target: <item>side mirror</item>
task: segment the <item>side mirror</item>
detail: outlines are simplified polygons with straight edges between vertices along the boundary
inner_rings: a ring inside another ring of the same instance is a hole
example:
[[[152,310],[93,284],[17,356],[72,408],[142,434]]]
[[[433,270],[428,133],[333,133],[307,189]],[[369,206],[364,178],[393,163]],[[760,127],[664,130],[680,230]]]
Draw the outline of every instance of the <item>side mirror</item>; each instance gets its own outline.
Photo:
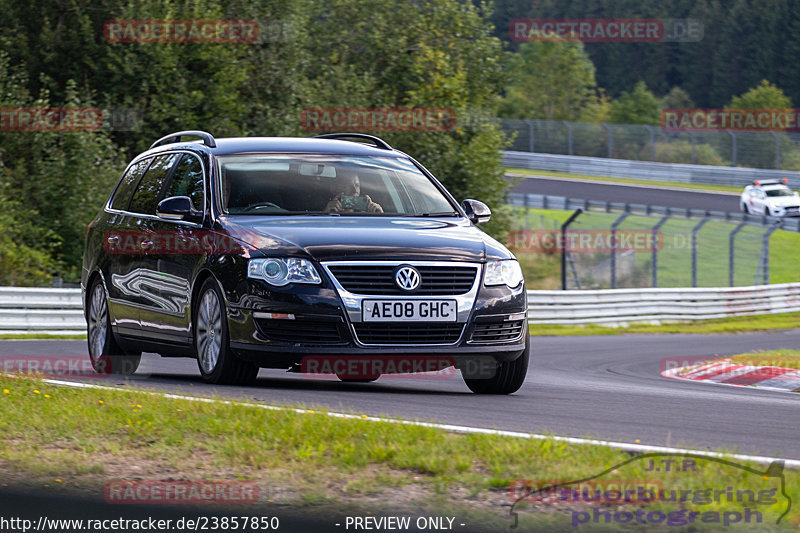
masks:
[[[471,199],[467,199],[462,202],[462,206],[468,218],[475,224],[481,224],[489,221],[491,217],[491,211],[487,205],[479,201]]]
[[[156,213],[158,217],[171,220],[184,220],[194,222],[202,220],[202,213],[194,210],[192,202],[190,198],[186,196],[176,196],[163,199],[158,205]]]

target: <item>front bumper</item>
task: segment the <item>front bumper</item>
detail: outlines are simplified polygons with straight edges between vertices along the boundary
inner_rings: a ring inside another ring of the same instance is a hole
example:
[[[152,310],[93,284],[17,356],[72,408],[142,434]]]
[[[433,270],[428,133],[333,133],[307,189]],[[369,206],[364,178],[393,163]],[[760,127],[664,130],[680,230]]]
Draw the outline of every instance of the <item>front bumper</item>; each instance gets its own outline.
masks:
[[[447,356],[457,359],[488,355],[498,361],[515,360],[525,348],[527,328],[527,302],[524,284],[516,288],[482,286],[482,276],[478,275],[474,286],[467,298],[459,297],[457,322],[437,323],[365,323],[355,310],[360,308],[360,301],[353,301],[353,295],[333,285],[313,286],[296,286],[292,288],[270,288],[258,281],[252,281],[248,296],[239,300],[242,305],[228,304],[230,347],[242,358],[263,367],[284,368],[297,364],[303,357],[311,355],[374,356],[386,355]],[[396,296],[401,300],[409,297]]]

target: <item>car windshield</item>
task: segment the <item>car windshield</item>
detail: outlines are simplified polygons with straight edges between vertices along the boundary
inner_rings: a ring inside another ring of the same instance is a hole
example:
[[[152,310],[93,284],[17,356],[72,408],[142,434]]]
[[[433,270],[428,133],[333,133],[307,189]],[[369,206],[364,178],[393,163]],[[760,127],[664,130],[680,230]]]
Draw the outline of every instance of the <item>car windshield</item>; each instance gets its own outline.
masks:
[[[765,192],[767,197],[782,197],[793,196],[793,192],[787,188],[776,188],[772,189],[766,189]]]
[[[457,209],[429,178],[422,173],[412,162],[404,158],[359,156],[305,154],[249,154],[218,157],[222,211],[232,215],[317,215],[336,214],[366,216],[458,216]]]

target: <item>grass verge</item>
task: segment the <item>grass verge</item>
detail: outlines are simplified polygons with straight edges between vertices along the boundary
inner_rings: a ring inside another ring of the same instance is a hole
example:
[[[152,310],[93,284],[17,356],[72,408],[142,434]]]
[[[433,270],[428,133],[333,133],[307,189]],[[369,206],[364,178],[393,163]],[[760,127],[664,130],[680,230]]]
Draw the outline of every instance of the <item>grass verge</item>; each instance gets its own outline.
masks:
[[[708,184],[696,184],[667,181],[655,181],[592,175],[576,174],[553,171],[538,170],[510,167],[505,167],[506,173],[536,176],[604,182],[609,182],[657,187],[663,187],[692,190],[697,190],[711,192],[730,192],[741,193],[743,187]]]
[[[788,349],[782,349],[780,350],[766,351],[737,355],[730,358],[734,363],[757,366],[771,366],[796,369],[800,369],[800,350]]]
[[[788,313],[786,314],[762,315],[753,316],[671,323],[658,325],[644,324],[631,324],[627,326],[611,327],[593,324],[581,325],[560,325],[534,324],[530,325],[531,335],[542,336],[611,335],[634,334],[673,334],[677,333],[700,334],[727,334],[795,329],[800,327],[800,313]]]
[[[663,287],[692,286],[691,234],[698,221],[675,217],[661,227],[663,246],[658,253],[658,286]],[[737,224],[711,220],[699,231],[697,245],[698,287],[714,287],[728,284],[729,262],[729,236]],[[560,253],[544,253],[530,247],[525,230],[511,235],[507,244],[519,259],[529,289],[555,289],[560,287]],[[770,283],[785,283],[798,281],[797,265],[800,260],[800,233],[778,230],[770,237]],[[736,236],[734,283],[739,286],[756,284],[764,230],[755,226],[746,226]],[[573,214],[569,211],[513,206],[513,229],[539,231],[556,234],[563,222]],[[585,288],[610,288],[610,269],[601,267],[608,262],[610,253],[574,253],[573,257]],[[651,286],[652,254],[645,250],[628,257],[627,267],[618,267],[618,287]],[[608,230],[621,215],[598,212],[589,212],[579,216],[571,230]],[[656,217],[637,216],[628,216],[619,226],[621,230],[649,230],[660,220]]]
[[[597,504],[582,500],[536,501],[520,488],[594,477],[593,486],[606,490],[626,480],[633,487],[647,482],[650,488],[734,487],[749,491],[772,490],[772,497],[755,504],[765,523],[774,523],[786,510],[786,498],[774,492],[778,479],[750,473],[742,465],[701,458],[691,459],[691,468],[673,468],[652,469],[651,458],[659,465],[670,457],[640,457],[600,446],[572,445],[560,441],[459,434],[432,428],[326,416],[324,412],[262,409],[239,404],[209,403],[151,395],[135,390],[100,390],[57,387],[36,379],[0,377],[0,464],[6,480],[20,480],[43,491],[76,490],[99,495],[106,480],[245,480],[258,482],[264,501],[314,510],[352,508],[413,509],[415,513],[449,511],[474,526],[506,529],[510,524],[511,503],[523,499],[514,509],[519,510],[521,531],[544,526],[562,530],[579,517],[590,517]],[[724,511],[741,513],[742,503],[723,500],[699,504],[701,510],[717,514],[717,527]],[[669,502],[662,499],[648,503],[648,511],[685,512],[693,502]],[[786,493],[800,495],[798,471],[785,471]],[[600,510],[638,510],[639,504],[602,504]],[[797,514],[785,518],[784,525],[798,525]],[[767,470],[764,465],[750,465],[755,473]]]

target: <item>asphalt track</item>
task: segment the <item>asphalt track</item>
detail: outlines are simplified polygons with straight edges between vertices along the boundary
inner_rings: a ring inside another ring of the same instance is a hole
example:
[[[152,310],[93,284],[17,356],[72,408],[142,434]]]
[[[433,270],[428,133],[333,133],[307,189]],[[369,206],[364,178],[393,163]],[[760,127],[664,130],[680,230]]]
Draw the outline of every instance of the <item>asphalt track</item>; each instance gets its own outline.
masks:
[[[687,189],[667,188],[645,185],[634,185],[622,183],[600,182],[567,178],[555,178],[538,176],[532,177],[524,177],[511,192],[559,196],[600,201],[635,203],[680,208],[735,212],[739,211],[739,195],[734,193],[696,191]]]
[[[139,371],[131,379],[114,377],[89,380],[96,384],[140,387],[196,395],[209,394],[275,405],[284,404],[468,426],[599,439],[650,445],[733,451],[745,454],[800,459],[800,442],[796,436],[800,395],[668,380],[659,376],[667,358],[680,362],[683,358],[731,355],[748,351],[793,348],[800,344],[800,331],[726,335],[639,335],[564,337],[533,337],[533,356],[528,377],[521,390],[512,396],[482,396],[471,394],[457,374],[445,379],[406,379],[386,377],[369,384],[344,384],[335,379],[312,379],[275,370],[262,370],[254,387],[210,386],[201,381],[194,359],[166,359],[145,353]],[[86,355],[86,342],[78,340],[21,340],[0,342],[0,356],[21,355]]]

